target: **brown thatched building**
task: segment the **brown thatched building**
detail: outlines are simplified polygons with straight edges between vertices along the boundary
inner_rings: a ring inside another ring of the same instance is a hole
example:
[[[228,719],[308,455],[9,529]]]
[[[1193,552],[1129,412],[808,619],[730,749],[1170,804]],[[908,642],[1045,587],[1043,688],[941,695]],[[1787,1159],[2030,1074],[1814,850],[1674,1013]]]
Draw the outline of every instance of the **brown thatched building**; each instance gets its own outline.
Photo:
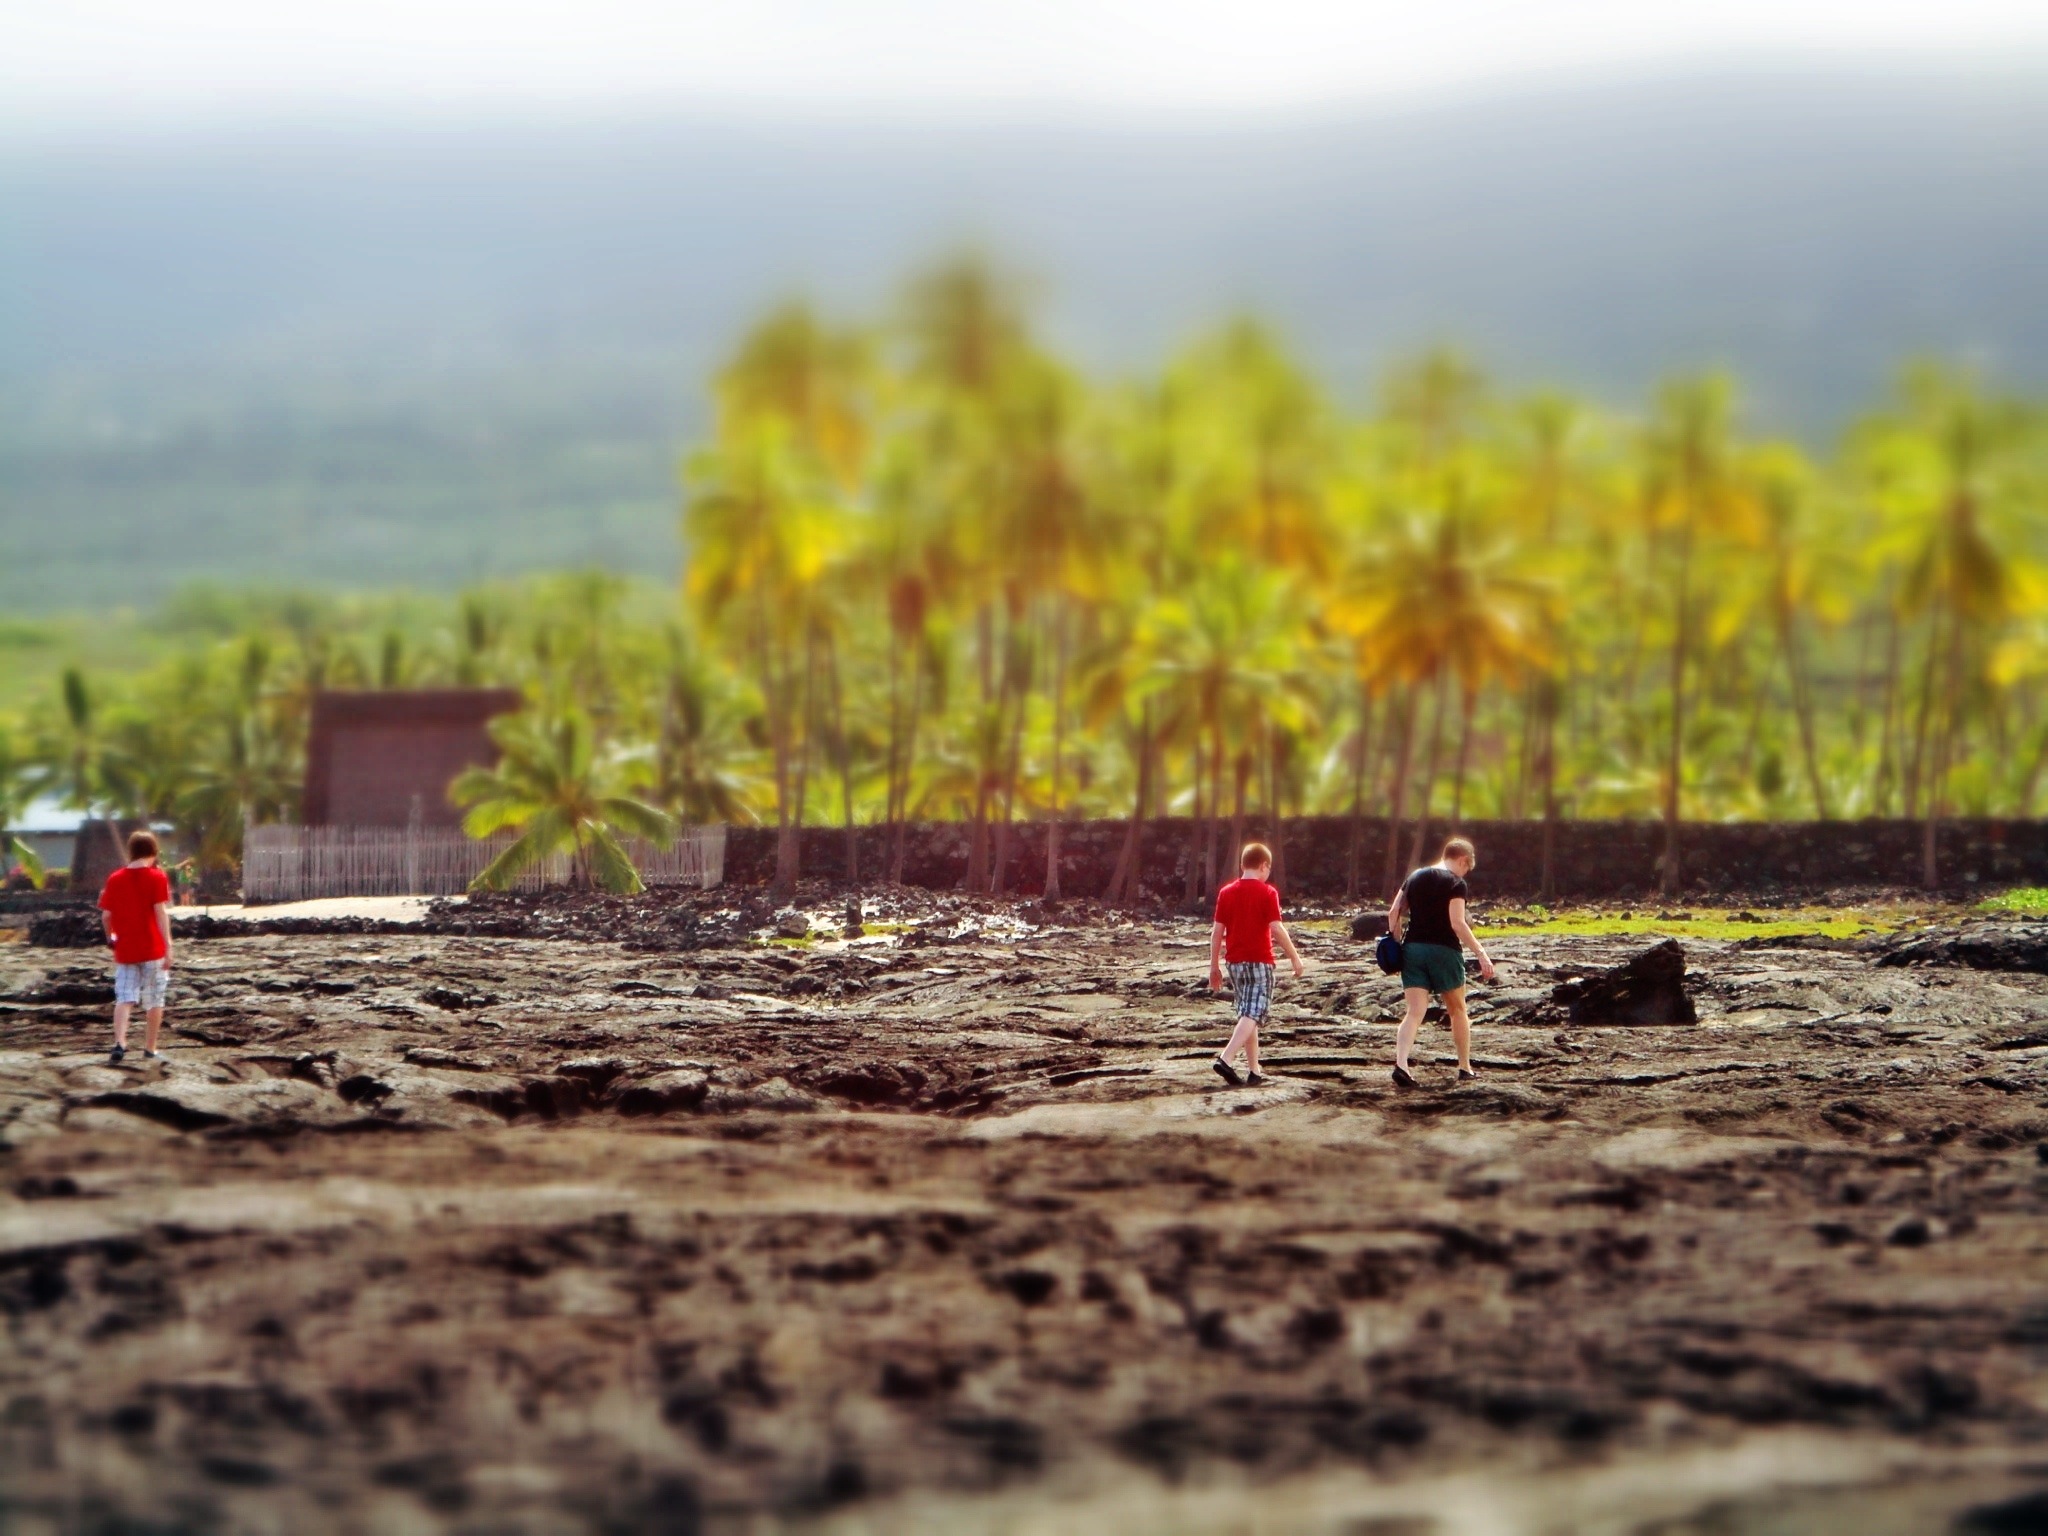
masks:
[[[461,814],[448,800],[448,786],[466,768],[494,763],[499,753],[486,728],[493,717],[520,709],[523,699],[516,689],[449,689],[433,690],[320,692],[312,700],[302,820],[308,826],[454,826]]]

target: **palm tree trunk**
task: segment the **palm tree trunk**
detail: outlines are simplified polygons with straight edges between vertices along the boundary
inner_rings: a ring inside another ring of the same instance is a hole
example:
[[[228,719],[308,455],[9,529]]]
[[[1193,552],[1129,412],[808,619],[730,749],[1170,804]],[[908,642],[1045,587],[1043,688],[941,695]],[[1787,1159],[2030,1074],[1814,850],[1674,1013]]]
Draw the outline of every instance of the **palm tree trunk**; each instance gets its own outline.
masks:
[[[1920,697],[1910,755],[1906,766],[1905,815],[1910,819],[1917,817],[1926,783],[1925,772],[1929,734],[1935,706],[1935,681],[1941,629],[1944,617],[1943,606],[1938,597],[1930,610],[1927,642],[1921,680]]]
[[[886,760],[884,824],[889,841],[893,844],[900,813],[899,771],[901,760],[902,715],[901,686],[901,630],[891,624],[888,660],[888,708],[889,730]]]
[[[988,875],[987,796],[989,787],[986,776],[977,771],[975,801],[970,827],[968,867],[965,878],[965,887],[969,892],[980,893],[987,889]]]
[[[851,785],[851,745],[845,729],[840,671],[837,656],[837,646],[828,640],[827,653],[834,740],[841,787],[846,848],[846,879],[849,885],[857,886],[859,882],[857,835]]]
[[[1960,729],[1964,686],[1964,616],[1959,606],[1951,605],[1944,694],[1932,743],[1932,758],[1925,787],[1926,815],[1923,833],[1923,883],[1928,890],[1939,890],[1938,828],[1946,809],[1944,804],[1948,769],[1954,740]]]
[[[1196,907],[1198,896],[1198,883],[1201,879],[1202,848],[1206,840],[1203,794],[1203,746],[1198,730],[1192,744],[1190,756],[1191,773],[1190,838],[1187,850],[1183,897],[1184,906],[1192,910]]]
[[[1234,764],[1234,799],[1227,856],[1219,873],[1219,889],[1221,875],[1238,866],[1245,839],[1246,788],[1254,765],[1252,748],[1244,747],[1238,752]]]
[[[1460,821],[1462,813],[1462,798],[1466,775],[1469,745],[1476,702],[1476,693],[1471,690],[1461,690],[1462,696],[1461,722],[1454,774],[1450,819],[1454,825]]]
[[[1136,871],[1148,795],[1152,758],[1150,735],[1150,702],[1148,698],[1142,705],[1137,737],[1136,784],[1133,807],[1119,855],[1104,897],[1109,904],[1123,904],[1127,899],[1127,893],[1137,884]]]
[[[1433,702],[1430,733],[1421,783],[1419,806],[1408,857],[1408,868],[1420,868],[1428,835],[1434,783],[1439,767],[1441,740],[1449,681],[1448,670],[1439,673]]]
[[[1555,845],[1557,814],[1555,775],[1555,732],[1558,698],[1555,680],[1546,676],[1539,683],[1542,697],[1542,720],[1538,749],[1538,765],[1543,797],[1543,827],[1539,889],[1540,900],[1547,904],[1555,897]]]
[[[1781,611],[1780,632],[1792,694],[1796,723],[1800,734],[1805,767],[1817,820],[1827,820],[1830,816],[1827,799],[1818,764],[1817,739],[1810,676],[1806,665],[1797,625],[1791,613]]]
[[[1221,719],[1214,723],[1209,774],[1210,796],[1210,812],[1204,851],[1204,902],[1213,902],[1223,882],[1221,875],[1222,863],[1217,846],[1222,829],[1221,793],[1225,758],[1225,746]]]
[[[801,735],[795,764],[794,817],[790,831],[794,841],[800,846],[807,810],[807,797],[816,721],[817,704],[815,695],[816,637],[807,632],[804,644],[804,672],[800,721]],[[793,855],[792,864],[800,855]]]
[[[788,710],[788,659],[779,646],[772,649],[764,634],[760,646],[763,697],[769,716],[777,817],[776,861],[771,893],[780,900],[793,893],[798,873],[798,846],[791,819],[791,766],[792,748]]]
[[[1896,603],[1890,603],[1888,616],[1885,667],[1881,690],[1879,756],[1872,787],[1871,812],[1877,815],[1889,815],[1894,803],[1899,757],[1897,748],[1898,714],[1898,695],[1901,672],[1900,626]]]
[[[904,759],[901,767],[890,876],[891,883],[901,886],[904,880],[908,817],[908,796],[915,763],[923,678],[924,656],[922,644],[913,653],[911,699],[905,736]]]
[[[1660,885],[1663,896],[1675,899],[1680,889],[1679,845],[1683,760],[1684,684],[1690,645],[1689,579],[1692,548],[1692,521],[1689,511],[1680,534],[1676,600],[1675,630],[1671,654],[1671,720],[1666,775],[1664,816],[1665,842],[1660,874]]]
[[[1061,779],[1063,762],[1065,686],[1067,658],[1066,628],[1064,610],[1055,598],[1053,623],[1055,629],[1054,723],[1046,865],[1043,899],[1049,902],[1062,898],[1059,866],[1063,809],[1061,801]]]
[[[1280,732],[1269,731],[1267,754],[1268,772],[1267,802],[1271,821],[1269,840],[1273,856],[1272,877],[1277,887],[1284,891],[1286,887],[1286,852],[1283,757],[1283,738]]]
[[[1401,722],[1397,741],[1382,886],[1386,899],[1392,900],[1399,874],[1400,841],[1417,704],[1416,684],[1404,687]]]
[[[1028,694],[1026,689],[1014,689],[1008,747],[1004,756],[1001,820],[997,823],[991,889],[994,894],[1003,895],[1006,891],[1016,791],[1021,769],[1021,746]]]
[[[1508,800],[1505,820],[1521,820],[1526,808],[1529,777],[1532,772],[1538,726],[1537,719],[1537,694],[1541,685],[1539,677],[1533,673],[1524,682],[1520,729],[1511,789]]]
[[[1355,742],[1350,818],[1350,831],[1345,894],[1347,901],[1357,899],[1363,836],[1363,796],[1370,742],[1374,700],[1367,681],[1360,678],[1359,722]]]
[[[2031,817],[2033,804],[2044,769],[2048,769],[2048,724],[2044,724],[2038,735],[2036,749],[2030,765],[2020,784],[2014,813],[2021,818]]]

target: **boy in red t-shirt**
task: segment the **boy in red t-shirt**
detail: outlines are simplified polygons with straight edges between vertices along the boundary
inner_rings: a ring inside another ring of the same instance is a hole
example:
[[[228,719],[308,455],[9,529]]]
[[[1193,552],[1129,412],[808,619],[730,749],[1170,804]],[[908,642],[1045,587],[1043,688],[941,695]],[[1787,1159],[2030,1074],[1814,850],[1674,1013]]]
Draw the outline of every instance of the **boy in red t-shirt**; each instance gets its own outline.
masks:
[[[159,848],[155,836],[146,830],[137,830],[127,840],[128,863],[108,877],[98,902],[115,965],[114,1043],[109,1064],[118,1064],[125,1057],[127,1029],[132,1009],[138,1004],[144,1008],[147,1026],[144,1056],[156,1059],[171,957],[170,889],[167,876],[157,863]]]
[[[1257,1042],[1258,1026],[1268,1013],[1275,975],[1275,942],[1287,953],[1295,979],[1303,975],[1303,963],[1282,920],[1278,892],[1268,883],[1273,859],[1265,844],[1247,843],[1241,854],[1241,877],[1219,890],[1212,927],[1210,990],[1221,991],[1226,960],[1235,998],[1236,1026],[1227,1044],[1212,1063],[1213,1070],[1233,1087],[1243,1081],[1257,1087],[1267,1081],[1259,1070]],[[1248,1072],[1242,1080],[1229,1061],[1242,1048]]]

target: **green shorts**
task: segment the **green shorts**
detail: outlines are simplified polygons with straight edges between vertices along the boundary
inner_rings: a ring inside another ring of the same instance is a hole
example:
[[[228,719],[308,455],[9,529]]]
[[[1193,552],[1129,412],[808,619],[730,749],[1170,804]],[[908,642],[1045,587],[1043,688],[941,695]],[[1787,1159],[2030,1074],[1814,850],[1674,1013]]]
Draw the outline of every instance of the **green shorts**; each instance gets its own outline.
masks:
[[[1423,988],[1439,994],[1461,989],[1467,985],[1462,952],[1457,948],[1425,943],[1407,943],[1403,951],[1402,983],[1404,988]]]

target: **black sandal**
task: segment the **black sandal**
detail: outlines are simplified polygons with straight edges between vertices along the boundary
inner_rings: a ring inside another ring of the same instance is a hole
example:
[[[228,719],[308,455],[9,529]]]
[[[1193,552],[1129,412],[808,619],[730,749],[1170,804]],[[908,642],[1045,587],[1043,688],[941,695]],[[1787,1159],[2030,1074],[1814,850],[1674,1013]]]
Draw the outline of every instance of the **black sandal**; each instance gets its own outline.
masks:
[[[1462,1068],[1457,1071],[1457,1080],[1462,1081],[1474,1081],[1478,1080],[1478,1074],[1473,1070]]]
[[[1242,1085],[1242,1080],[1234,1068],[1220,1057],[1212,1059],[1212,1068],[1229,1086],[1238,1086]]]
[[[1246,1076],[1246,1085],[1256,1087],[1265,1085],[1268,1080],[1266,1075],[1256,1072],[1249,1072]]]
[[[1416,1079],[1407,1068],[1396,1065],[1392,1072],[1392,1079],[1396,1086],[1406,1088],[1416,1087]]]

